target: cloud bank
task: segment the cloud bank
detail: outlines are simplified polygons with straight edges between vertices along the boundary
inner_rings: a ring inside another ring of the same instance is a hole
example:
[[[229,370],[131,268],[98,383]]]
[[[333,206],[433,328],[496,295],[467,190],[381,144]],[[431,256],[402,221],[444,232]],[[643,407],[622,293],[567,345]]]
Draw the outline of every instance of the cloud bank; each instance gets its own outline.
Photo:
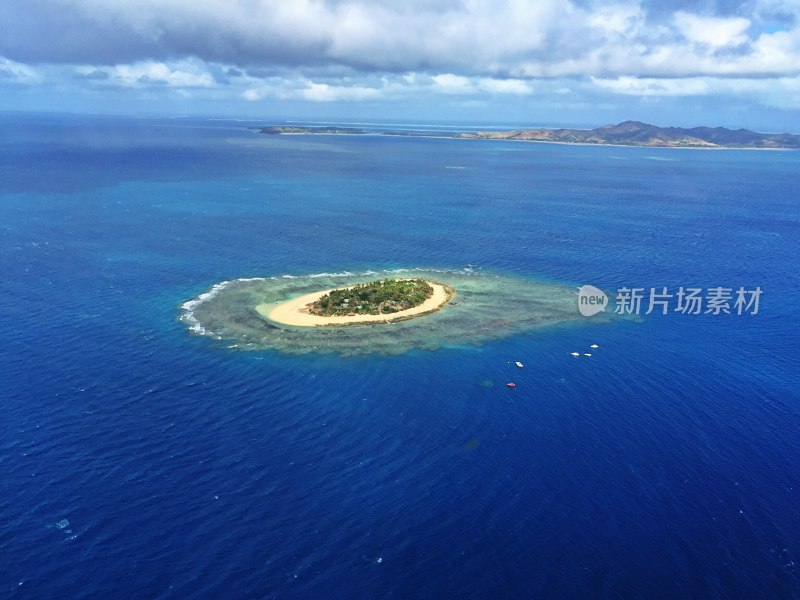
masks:
[[[324,102],[359,102],[406,98],[421,93],[479,98],[600,93],[621,96],[669,97],[728,94],[764,105],[797,110],[800,67],[800,8],[795,0],[761,0],[705,2],[701,11],[684,1],[630,0],[603,2],[588,0],[408,0],[404,2],[374,0],[6,0],[0,10],[0,85],[32,85],[46,81],[75,80],[98,89],[162,87],[197,94],[226,93],[249,103],[271,98]]]

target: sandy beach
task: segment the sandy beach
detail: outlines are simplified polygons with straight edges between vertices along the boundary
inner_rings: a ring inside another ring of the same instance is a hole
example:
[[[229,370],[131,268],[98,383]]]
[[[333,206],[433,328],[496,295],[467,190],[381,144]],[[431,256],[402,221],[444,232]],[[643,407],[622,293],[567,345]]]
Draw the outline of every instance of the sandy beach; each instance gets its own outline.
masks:
[[[332,291],[331,289],[304,295],[280,304],[261,304],[256,307],[256,311],[263,317],[271,321],[286,325],[305,327],[353,325],[372,323],[386,323],[408,319],[440,310],[454,295],[453,289],[436,282],[426,281],[433,289],[433,295],[422,304],[413,308],[385,315],[323,316],[312,315],[308,311],[308,305],[314,302],[324,295]]]

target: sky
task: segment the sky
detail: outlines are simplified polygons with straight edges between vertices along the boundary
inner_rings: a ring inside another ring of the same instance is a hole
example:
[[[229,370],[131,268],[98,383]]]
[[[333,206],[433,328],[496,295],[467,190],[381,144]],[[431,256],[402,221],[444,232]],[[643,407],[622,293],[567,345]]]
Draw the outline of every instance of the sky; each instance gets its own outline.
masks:
[[[800,0],[92,0],[0,0],[0,110],[219,116],[270,121],[289,119],[347,122],[431,122],[591,127],[633,119],[664,126],[722,126],[800,133]]]

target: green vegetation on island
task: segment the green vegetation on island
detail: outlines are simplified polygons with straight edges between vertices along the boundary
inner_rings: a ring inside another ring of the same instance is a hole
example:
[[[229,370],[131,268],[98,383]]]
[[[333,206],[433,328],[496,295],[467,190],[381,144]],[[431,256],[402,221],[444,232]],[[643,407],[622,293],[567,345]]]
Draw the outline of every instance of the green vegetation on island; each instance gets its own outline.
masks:
[[[390,314],[416,307],[423,303],[433,295],[434,289],[424,279],[384,279],[347,288],[334,290],[324,295],[310,306],[309,313],[320,316],[345,316]]]

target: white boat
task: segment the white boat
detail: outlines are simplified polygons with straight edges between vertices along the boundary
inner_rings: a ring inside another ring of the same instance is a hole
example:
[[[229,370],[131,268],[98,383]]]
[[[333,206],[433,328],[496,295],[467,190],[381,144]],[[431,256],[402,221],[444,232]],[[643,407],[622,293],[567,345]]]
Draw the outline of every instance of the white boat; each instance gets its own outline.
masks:
[[[515,364],[517,367],[522,368],[524,366],[522,362],[518,361],[516,361]]]
[[[596,344],[592,344],[589,348],[596,349],[600,347]]]
[[[570,354],[574,357],[579,357],[580,355],[581,354],[577,352],[573,352]]]
[[[584,353],[584,356],[589,357],[593,356],[592,355],[591,353]]]

